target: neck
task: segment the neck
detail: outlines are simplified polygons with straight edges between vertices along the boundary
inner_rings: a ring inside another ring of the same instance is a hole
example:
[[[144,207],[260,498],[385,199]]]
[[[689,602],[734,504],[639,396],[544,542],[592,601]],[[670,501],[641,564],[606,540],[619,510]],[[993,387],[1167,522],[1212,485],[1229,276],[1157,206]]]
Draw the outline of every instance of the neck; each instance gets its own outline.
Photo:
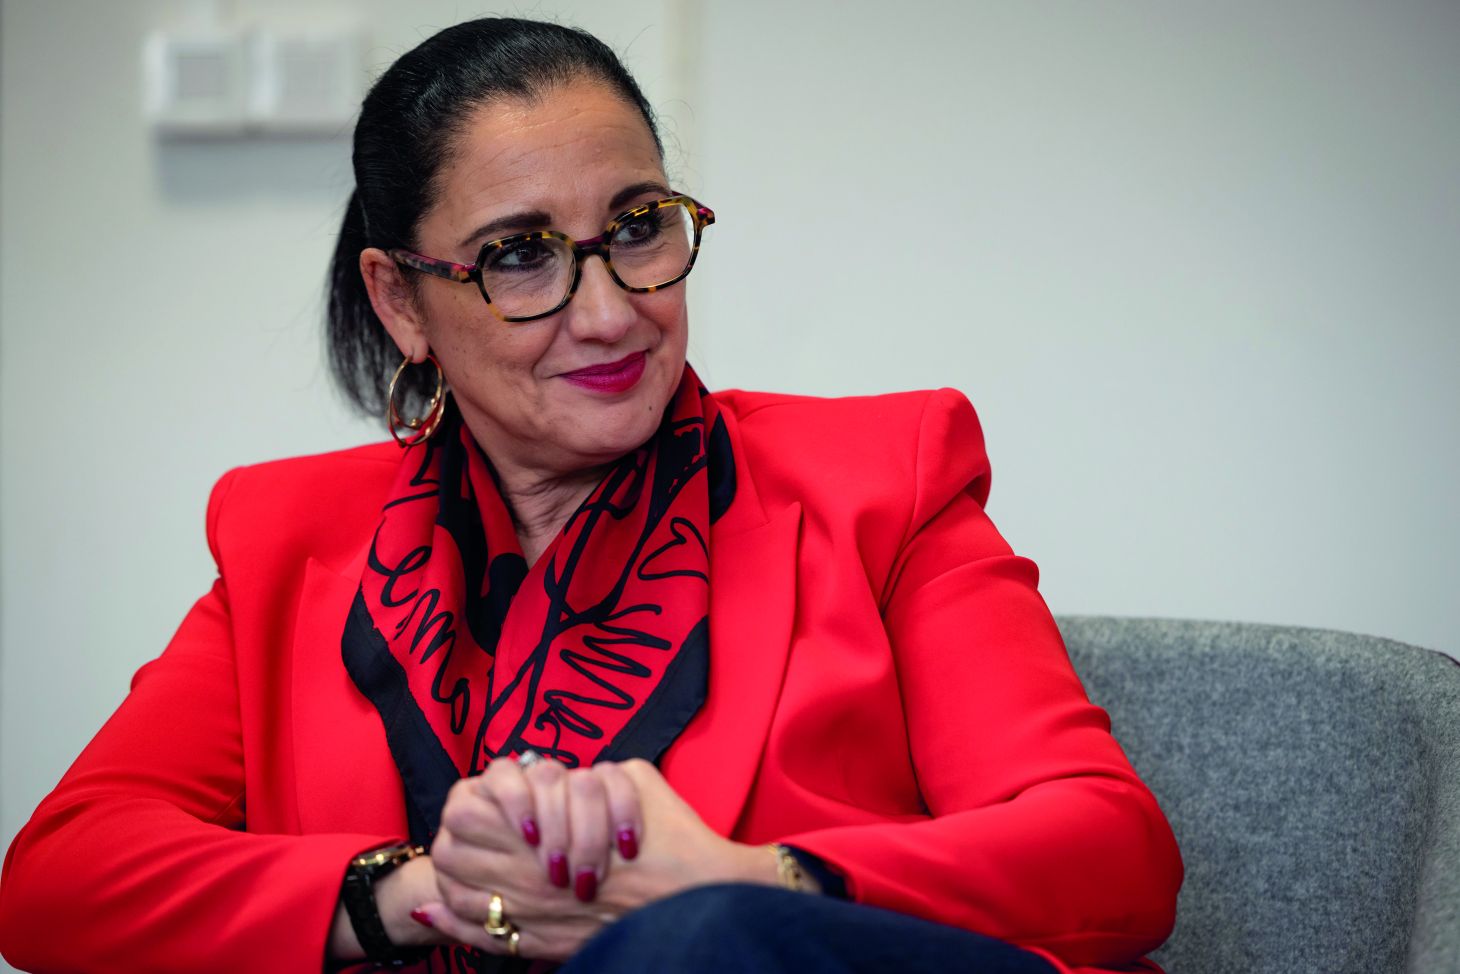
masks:
[[[519,541],[528,564],[533,564],[561,530],[563,526],[602,478],[603,468],[594,468],[558,476],[549,476],[533,471],[497,464],[501,494],[512,515]]]
[[[523,553],[529,565],[534,564],[584,500],[602,479],[607,469],[618,458],[605,458],[605,462],[594,463],[581,457],[569,457],[547,448],[522,453],[512,448],[516,445],[483,416],[460,403],[467,430],[491,459],[501,495],[511,515]]]

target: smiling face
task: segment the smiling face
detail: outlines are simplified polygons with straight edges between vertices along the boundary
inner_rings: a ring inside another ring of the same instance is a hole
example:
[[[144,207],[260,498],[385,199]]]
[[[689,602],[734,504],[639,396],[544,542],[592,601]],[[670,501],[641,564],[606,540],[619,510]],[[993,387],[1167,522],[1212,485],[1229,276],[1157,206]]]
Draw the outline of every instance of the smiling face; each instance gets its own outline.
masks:
[[[428,350],[437,358],[473,435],[494,460],[551,478],[603,465],[638,447],[655,432],[684,367],[687,329],[684,283],[648,294],[629,294],[612,281],[600,258],[585,260],[575,296],[565,308],[535,322],[505,323],[494,314],[475,287],[418,274],[413,291],[400,285],[402,271],[377,250],[362,255],[362,268],[378,313],[403,353],[420,362]],[[671,195],[655,140],[637,110],[607,88],[587,81],[552,87],[538,99],[502,99],[479,108],[465,122],[437,179],[437,201],[419,225],[415,249],[430,256],[470,265],[485,242],[527,230],[556,229],[577,240],[598,236],[611,219],[634,205]]]

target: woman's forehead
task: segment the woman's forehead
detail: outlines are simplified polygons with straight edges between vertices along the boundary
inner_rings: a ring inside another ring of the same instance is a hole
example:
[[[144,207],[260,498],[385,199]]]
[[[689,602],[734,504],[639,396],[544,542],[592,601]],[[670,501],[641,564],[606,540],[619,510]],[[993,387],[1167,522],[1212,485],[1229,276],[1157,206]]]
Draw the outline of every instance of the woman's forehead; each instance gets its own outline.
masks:
[[[542,212],[554,221],[589,219],[600,224],[626,186],[665,183],[658,146],[639,112],[617,95],[599,85],[580,83],[555,87],[538,97],[499,99],[474,111],[455,141],[452,157],[440,174],[437,212],[454,230],[466,231],[500,215],[494,212]]]

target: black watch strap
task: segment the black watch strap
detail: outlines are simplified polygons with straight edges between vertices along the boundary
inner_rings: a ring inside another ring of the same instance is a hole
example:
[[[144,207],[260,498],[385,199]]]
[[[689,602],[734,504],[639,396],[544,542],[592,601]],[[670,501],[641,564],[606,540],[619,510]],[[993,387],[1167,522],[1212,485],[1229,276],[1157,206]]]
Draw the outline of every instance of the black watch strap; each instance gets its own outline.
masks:
[[[405,862],[425,853],[424,848],[403,843],[383,847],[365,852],[352,859],[346,871],[341,891],[341,897],[353,929],[369,961],[380,966],[398,968],[419,962],[431,953],[432,947],[399,947],[390,941],[380,916],[374,890],[375,883]]]

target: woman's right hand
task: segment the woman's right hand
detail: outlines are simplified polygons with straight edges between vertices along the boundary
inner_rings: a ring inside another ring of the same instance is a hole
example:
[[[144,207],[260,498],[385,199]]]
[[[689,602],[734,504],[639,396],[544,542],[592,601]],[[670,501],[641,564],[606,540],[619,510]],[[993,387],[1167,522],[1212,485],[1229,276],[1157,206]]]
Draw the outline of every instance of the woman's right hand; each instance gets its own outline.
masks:
[[[541,760],[525,771],[512,760],[493,761],[483,774],[456,782],[448,796],[432,851],[440,900],[420,905],[437,932],[496,954],[506,953],[506,941],[488,936],[482,926],[492,893],[502,896],[506,917],[520,930],[520,953],[529,957],[563,961],[617,915],[595,901],[597,888],[607,874],[615,852],[624,860],[635,857],[641,828],[637,790],[627,776],[598,768],[569,770],[554,760]]]

